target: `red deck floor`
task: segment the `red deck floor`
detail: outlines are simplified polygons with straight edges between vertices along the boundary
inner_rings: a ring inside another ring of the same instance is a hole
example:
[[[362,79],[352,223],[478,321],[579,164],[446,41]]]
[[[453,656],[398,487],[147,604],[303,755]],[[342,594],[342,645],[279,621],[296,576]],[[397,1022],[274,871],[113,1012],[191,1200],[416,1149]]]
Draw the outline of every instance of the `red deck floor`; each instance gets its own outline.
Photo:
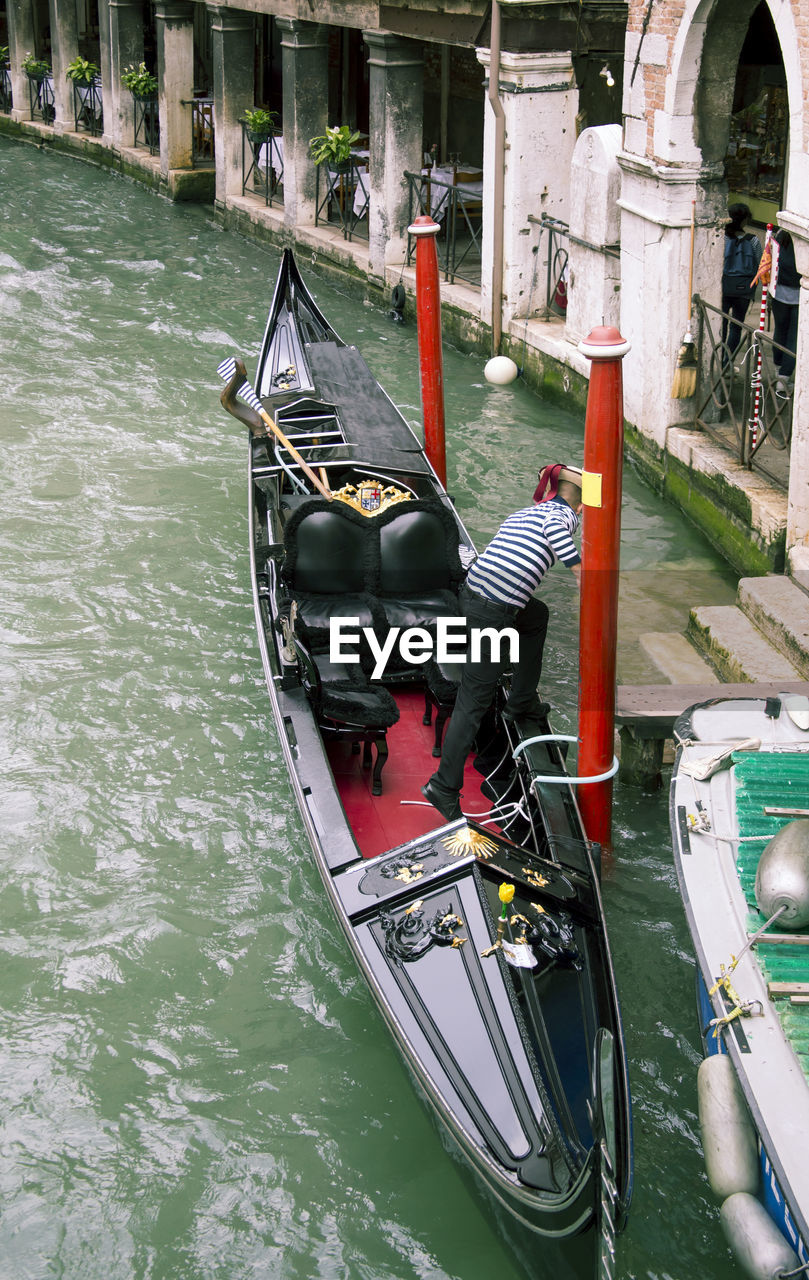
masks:
[[[400,711],[400,720],[388,730],[389,758],[382,775],[382,796],[372,797],[370,772],[362,769],[362,755],[352,754],[350,744],[338,742],[328,744],[328,754],[343,804],[364,857],[371,857],[426,833],[441,823],[440,815],[424,801],[419,789],[440,763],[431,755],[435,725],[423,726],[424,693],[413,688],[393,691]],[[491,806],[479,789],[483,778],[475,770],[470,755],[465,768],[462,804],[465,813],[472,818],[486,814]]]

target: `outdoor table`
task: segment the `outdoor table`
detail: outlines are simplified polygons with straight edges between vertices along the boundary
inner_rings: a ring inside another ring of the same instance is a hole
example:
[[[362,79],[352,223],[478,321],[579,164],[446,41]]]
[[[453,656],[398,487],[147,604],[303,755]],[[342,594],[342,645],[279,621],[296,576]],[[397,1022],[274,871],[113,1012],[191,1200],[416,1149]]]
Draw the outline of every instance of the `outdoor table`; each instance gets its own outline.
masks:
[[[457,166],[425,166],[422,170],[422,176],[430,181],[438,180],[435,189],[431,188],[430,213],[434,220],[440,223],[446,215],[451,190],[456,190],[457,207],[462,207],[466,201],[477,204],[482,200],[483,189],[482,170]],[[456,184],[456,176],[459,167],[462,172],[480,172],[480,181],[467,181],[462,184]]]

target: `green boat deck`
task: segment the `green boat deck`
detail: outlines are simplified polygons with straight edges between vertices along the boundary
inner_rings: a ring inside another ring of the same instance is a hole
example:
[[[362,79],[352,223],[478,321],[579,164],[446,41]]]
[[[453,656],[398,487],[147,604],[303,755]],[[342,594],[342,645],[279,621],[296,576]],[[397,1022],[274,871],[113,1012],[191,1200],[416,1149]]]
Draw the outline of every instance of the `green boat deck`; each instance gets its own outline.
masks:
[[[740,837],[762,837],[740,844],[736,865],[742,889],[749,908],[748,930],[753,933],[765,924],[765,918],[758,909],[755,894],[755,880],[759,859],[769,840],[792,819],[764,814],[764,807],[806,807],[809,799],[809,753],[771,752],[734,752],[737,817]],[[792,983],[809,981],[809,945],[780,943],[768,944],[759,942],[756,946],[758,961],[767,982]],[[805,1077],[809,1080],[809,1005],[792,1004],[787,995],[774,1001],[784,1031],[799,1060]]]

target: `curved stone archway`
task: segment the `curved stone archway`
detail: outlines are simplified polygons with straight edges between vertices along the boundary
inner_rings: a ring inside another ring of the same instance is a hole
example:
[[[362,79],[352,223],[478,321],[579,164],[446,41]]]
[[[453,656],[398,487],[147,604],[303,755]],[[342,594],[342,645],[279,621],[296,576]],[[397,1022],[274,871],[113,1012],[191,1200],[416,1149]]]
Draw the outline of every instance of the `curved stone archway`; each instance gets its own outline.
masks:
[[[699,0],[686,6],[673,43],[663,105],[668,127],[656,129],[656,137],[668,145],[669,155],[656,154],[663,163],[715,165],[723,161],[727,148],[735,79],[728,71],[737,67],[749,24],[760,0]],[[764,0],[769,10],[784,65],[789,106],[790,152],[790,178],[804,150],[803,74],[801,70],[799,37],[791,7],[773,0]],[[785,203],[792,207],[793,195],[788,190]]]
[[[624,148],[618,160],[622,170],[621,283],[622,331],[633,343],[633,352],[625,363],[628,415],[653,446],[669,454],[686,448],[692,405],[660,394],[662,385],[670,382],[689,309],[690,207],[696,212],[693,260],[693,291],[719,304],[723,224],[727,197],[725,166],[731,129],[737,68],[759,0],[687,0],[681,5],[655,5],[646,0],[631,3],[625,62]],[[802,54],[793,5],[780,0],[765,0],[783,61],[788,107],[789,132],[785,195],[776,220],[793,235],[798,268],[809,291],[809,157],[805,144],[804,84],[809,81],[809,52]],[[809,567],[809,488],[803,478],[809,470],[809,377],[799,374],[809,350],[809,292],[800,313],[786,541],[794,569],[803,555]]]

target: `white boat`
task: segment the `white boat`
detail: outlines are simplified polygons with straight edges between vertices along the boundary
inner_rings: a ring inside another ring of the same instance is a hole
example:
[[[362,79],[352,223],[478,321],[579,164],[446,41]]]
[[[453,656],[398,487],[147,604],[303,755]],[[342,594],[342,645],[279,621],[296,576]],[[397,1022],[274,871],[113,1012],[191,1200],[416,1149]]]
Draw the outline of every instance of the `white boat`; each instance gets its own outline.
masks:
[[[671,785],[670,812],[675,864],[698,963],[698,1000],[705,1053],[698,1080],[700,1118],[708,1179],[719,1202],[723,1229],[737,1261],[753,1280],[809,1273],[809,801],[809,697],[785,693],[774,699],[717,698],[690,708],[674,725],[678,744]]]

